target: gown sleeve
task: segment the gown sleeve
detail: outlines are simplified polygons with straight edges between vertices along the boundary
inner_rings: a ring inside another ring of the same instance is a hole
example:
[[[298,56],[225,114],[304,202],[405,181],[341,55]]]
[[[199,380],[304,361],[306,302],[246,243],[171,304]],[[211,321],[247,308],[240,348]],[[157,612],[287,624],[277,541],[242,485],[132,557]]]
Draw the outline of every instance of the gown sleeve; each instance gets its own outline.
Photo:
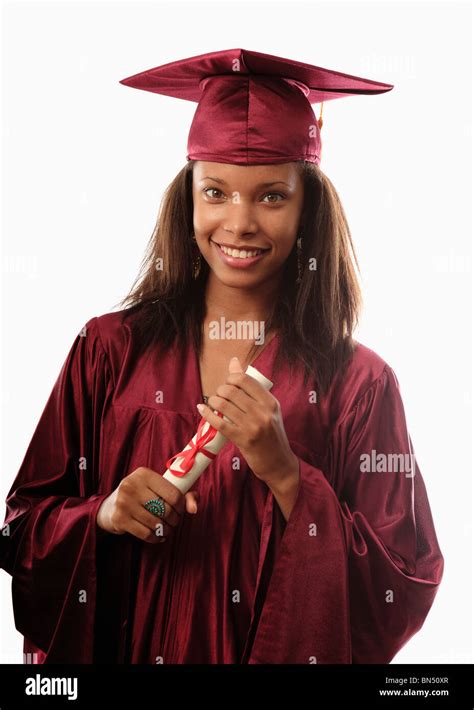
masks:
[[[67,356],[37,425],[20,468],[6,500],[7,510],[2,532],[1,566],[12,576],[12,596],[15,626],[41,653],[42,662],[92,662],[96,584],[95,554],[97,540],[107,534],[96,525],[97,510],[109,493],[99,494],[100,423],[104,403],[112,387],[109,365],[101,342],[96,318],[91,318],[77,336]]]
[[[402,647],[421,627],[432,604],[442,577],[444,560],[439,548],[425,487],[407,430],[404,409],[395,372],[386,364],[382,373],[333,429],[321,470],[299,456],[300,485],[296,501],[283,532],[248,663],[388,663]],[[367,472],[367,455],[372,456]],[[374,453],[379,457],[374,468]]]

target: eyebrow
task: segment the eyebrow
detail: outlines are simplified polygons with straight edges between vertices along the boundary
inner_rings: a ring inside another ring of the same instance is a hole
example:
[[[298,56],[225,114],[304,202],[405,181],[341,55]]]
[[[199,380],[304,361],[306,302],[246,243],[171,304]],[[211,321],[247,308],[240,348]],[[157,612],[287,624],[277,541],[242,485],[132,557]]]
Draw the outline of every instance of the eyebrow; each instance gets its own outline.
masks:
[[[262,187],[269,187],[273,185],[280,184],[286,185],[287,187],[291,188],[291,185],[289,183],[282,181],[271,181],[269,182],[265,182],[261,183],[256,186],[257,188]],[[228,184],[222,179],[210,176],[206,176],[199,181],[201,182],[207,179],[212,180],[218,183],[224,185]]]

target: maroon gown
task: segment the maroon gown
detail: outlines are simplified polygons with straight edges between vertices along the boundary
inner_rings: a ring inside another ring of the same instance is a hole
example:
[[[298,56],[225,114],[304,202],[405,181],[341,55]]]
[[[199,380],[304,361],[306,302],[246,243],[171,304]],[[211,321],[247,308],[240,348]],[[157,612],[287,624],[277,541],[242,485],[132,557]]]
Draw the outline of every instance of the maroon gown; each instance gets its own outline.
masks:
[[[422,476],[416,463],[414,472],[360,472],[362,454],[413,454],[398,382],[389,364],[359,342],[345,376],[336,375],[326,396],[313,401],[314,381],[303,387],[303,372],[290,381],[286,367],[272,373],[279,335],[275,336],[252,363],[275,383],[271,392],[279,401],[290,446],[299,459],[300,489],[290,516],[286,522],[269,488],[254,475],[237,448],[229,441],[193,487],[201,493],[198,514],[184,514],[163,545],[148,544],[131,535],[111,535],[96,526],[97,509],[124,477],[142,465],[164,474],[166,460],[182,449],[196,431],[200,416],[195,406],[203,398],[196,350],[176,346],[165,356],[154,348],[141,353],[129,326],[118,311],[90,319],[73,344],[47,402],[8,497],[0,565],[11,575],[15,626],[23,636],[27,663],[214,663],[336,663],[387,663],[422,625],[434,599],[444,568]]]

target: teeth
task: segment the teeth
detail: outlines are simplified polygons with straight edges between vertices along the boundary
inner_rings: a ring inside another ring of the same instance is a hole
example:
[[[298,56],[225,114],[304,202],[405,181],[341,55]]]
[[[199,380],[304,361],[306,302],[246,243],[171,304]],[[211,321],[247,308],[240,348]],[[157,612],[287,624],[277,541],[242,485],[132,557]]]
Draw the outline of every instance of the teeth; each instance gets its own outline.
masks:
[[[226,254],[238,258],[247,258],[256,256],[264,250],[259,250],[247,251],[243,250],[231,249],[221,245],[219,245],[220,249]]]

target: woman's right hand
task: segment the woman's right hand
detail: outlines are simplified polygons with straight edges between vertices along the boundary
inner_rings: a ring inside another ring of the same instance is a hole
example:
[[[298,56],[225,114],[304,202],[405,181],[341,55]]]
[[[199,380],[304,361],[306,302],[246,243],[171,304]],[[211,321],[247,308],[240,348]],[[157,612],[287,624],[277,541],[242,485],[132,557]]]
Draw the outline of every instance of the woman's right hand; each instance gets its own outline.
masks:
[[[165,541],[172,530],[179,522],[184,511],[196,514],[199,497],[197,491],[190,491],[184,495],[168,481],[151,469],[143,467],[139,467],[123,479],[118,486],[102,503],[97,514],[97,525],[105,531],[119,535],[129,533],[148,543],[160,543]],[[143,506],[148,500],[161,497],[165,504],[165,512],[163,518],[154,516]]]

